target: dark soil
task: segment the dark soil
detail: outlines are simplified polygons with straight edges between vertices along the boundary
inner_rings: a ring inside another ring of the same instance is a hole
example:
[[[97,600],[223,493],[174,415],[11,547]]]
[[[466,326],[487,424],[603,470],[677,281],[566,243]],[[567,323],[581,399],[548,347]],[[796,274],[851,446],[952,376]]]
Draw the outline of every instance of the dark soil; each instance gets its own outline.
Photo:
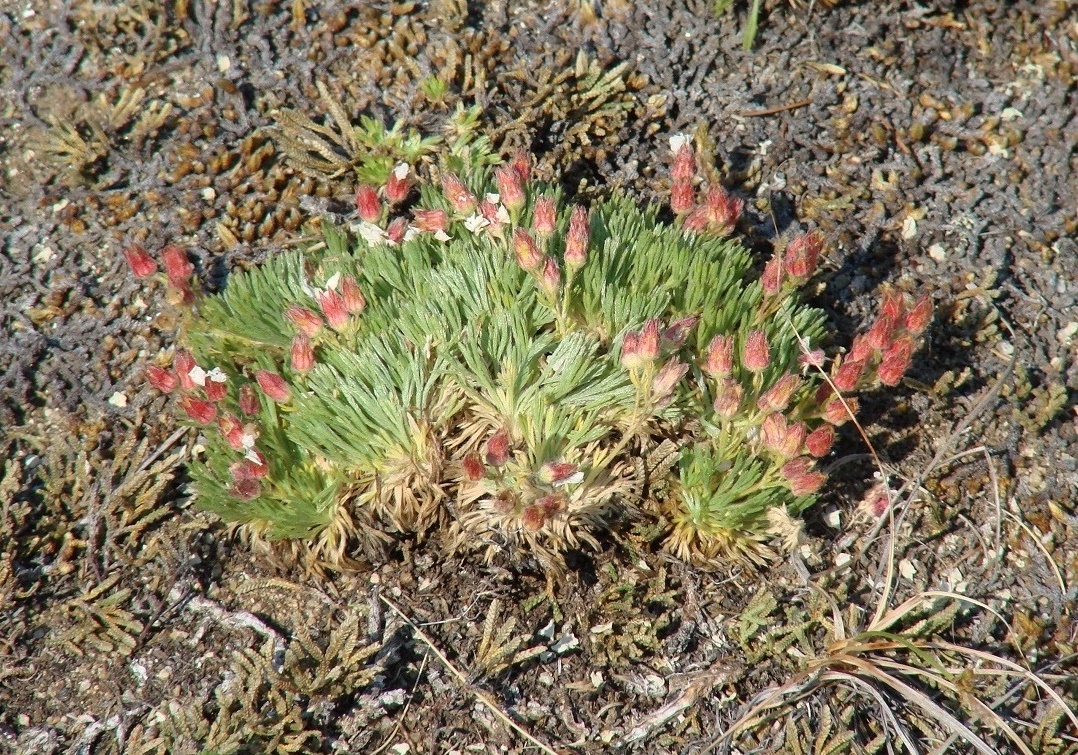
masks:
[[[407,544],[388,562],[360,572],[319,574],[253,548],[190,505],[182,465],[196,439],[175,429],[141,367],[171,343],[175,323],[161,315],[163,292],[134,282],[120,252],[128,243],[185,245],[209,288],[302,237],[322,212],[347,212],[356,175],[320,176],[285,160],[273,130],[282,107],[324,120],[321,81],[349,112],[437,134],[457,104],[482,106],[481,126],[502,150],[523,145],[537,155],[540,172],[583,198],[623,190],[643,201],[663,201],[671,135],[706,127],[718,177],[748,201],[741,232],[763,256],[778,236],[817,227],[831,242],[815,303],[828,311],[840,346],[874,310],[882,284],[932,295],[938,314],[906,384],[864,403],[861,419],[895,486],[914,479],[923,491],[897,511],[895,604],[921,590],[954,590],[985,602],[1010,622],[1010,631],[988,613],[965,609],[930,631],[938,638],[999,655],[1038,671],[1074,704],[1078,621],[1078,359],[1078,22],[1067,2],[766,4],[755,47],[744,53],[740,36],[748,2],[717,18],[708,2],[563,0],[535,3],[144,1],[117,4],[29,0],[0,6],[0,449],[0,752],[523,752],[536,750],[491,710],[498,709],[554,752],[705,752],[759,691],[792,678],[807,656],[825,651],[831,614],[808,584],[824,587],[850,623],[867,621],[880,598],[891,539],[858,507],[876,472],[870,457],[848,458],[809,520],[805,547],[763,572],[700,573],[641,546],[641,533],[615,532],[599,554],[582,556],[551,599],[544,577],[442,556],[436,536]],[[865,752],[881,730],[873,698],[841,685],[817,690],[741,736],[742,751],[822,752],[825,740],[849,731],[853,743],[833,752]],[[1052,724],[1049,698],[1016,678],[975,687],[1041,753],[1077,752],[1078,731]],[[922,716],[890,688],[881,691],[928,751],[935,745]],[[754,635],[745,607],[767,590],[778,599]],[[849,427],[839,455],[863,454],[865,442]],[[430,76],[449,84],[443,95],[423,91]],[[1014,747],[996,733],[980,732],[1004,752]]]

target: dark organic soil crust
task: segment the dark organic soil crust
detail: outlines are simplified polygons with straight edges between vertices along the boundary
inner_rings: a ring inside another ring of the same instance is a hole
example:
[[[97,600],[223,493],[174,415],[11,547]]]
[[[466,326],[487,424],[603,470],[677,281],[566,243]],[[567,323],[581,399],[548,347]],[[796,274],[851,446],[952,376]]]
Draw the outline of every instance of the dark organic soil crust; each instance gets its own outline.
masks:
[[[532,3],[355,3],[199,2],[106,4],[79,0],[63,4],[28,1],[0,7],[0,438],[7,465],[0,492],[0,752],[174,752],[245,743],[250,750],[378,752],[523,752],[529,745],[476,696],[492,702],[543,743],[559,751],[702,752],[756,692],[789,678],[798,661],[784,650],[753,660],[736,621],[755,594],[770,589],[781,606],[770,619],[792,626],[813,601],[806,573],[862,621],[876,604],[886,554],[856,504],[874,482],[872,460],[856,457],[835,472],[833,485],[809,518],[806,548],[764,573],[701,573],[657,556],[639,532],[618,530],[548,595],[545,578],[442,555],[437,538],[407,543],[374,570],[320,576],[253,550],[186,499],[181,457],[196,439],[173,436],[164,401],[144,386],[140,366],[171,343],[160,290],[139,289],[119,251],[136,240],[154,249],[172,240],[191,248],[207,287],[295,242],[322,212],[347,212],[355,177],[311,176],[292,167],[274,147],[275,112],[287,106],[319,120],[326,113],[315,84],[323,81],[349,111],[436,133],[458,103],[483,107],[482,126],[502,148],[525,145],[539,157],[539,171],[585,198],[618,189],[645,201],[663,200],[671,134],[707,127],[720,179],[748,201],[742,232],[762,255],[780,235],[818,227],[832,244],[815,302],[827,311],[841,345],[873,310],[881,283],[932,295],[938,311],[928,342],[904,387],[864,402],[862,418],[874,447],[898,481],[918,475],[944,444],[952,443],[897,527],[898,601],[923,589],[962,590],[1012,619],[1011,641],[998,622],[966,612],[944,637],[1017,659],[1057,675],[1075,673],[1078,554],[1076,415],[1078,332],[1078,27],[1065,2],[845,2],[832,9],[769,2],[752,52],[740,48],[746,2],[715,18],[710,2],[561,0]],[[368,647],[354,681],[302,687],[318,664],[298,661],[306,632],[319,653]],[[534,656],[484,676],[479,652],[494,599],[501,606],[493,630],[515,620],[516,653],[537,647]],[[617,87],[589,99],[577,52],[606,71],[626,63]],[[827,703],[840,715],[852,699],[817,695],[795,714],[817,724]],[[632,729],[683,697],[692,703],[627,745]],[[1026,722],[1046,714],[1044,699],[1030,692],[1008,709]],[[433,75],[451,83],[441,100],[424,96],[420,83]],[[849,427],[838,454],[862,454],[864,441]],[[756,732],[764,749],[781,747],[781,725]],[[803,640],[821,650],[826,636],[816,623]],[[867,742],[864,720],[846,721]],[[465,676],[454,676],[432,647]]]

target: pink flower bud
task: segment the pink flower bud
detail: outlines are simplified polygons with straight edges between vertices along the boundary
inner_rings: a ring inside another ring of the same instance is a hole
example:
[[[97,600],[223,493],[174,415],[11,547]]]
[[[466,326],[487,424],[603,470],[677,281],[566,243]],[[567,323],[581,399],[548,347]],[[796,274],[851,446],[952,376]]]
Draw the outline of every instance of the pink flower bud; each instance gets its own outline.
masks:
[[[708,221],[708,230],[712,233],[719,236],[727,236],[733,231],[741,214],[744,204],[743,200],[733,197],[720,186],[716,185],[709,188],[705,199]]]
[[[508,433],[504,430],[500,430],[488,440],[486,450],[486,462],[491,465],[496,467],[500,467],[506,464],[510,457],[510,449]]]
[[[477,453],[472,452],[466,455],[462,461],[462,467],[465,479],[473,482],[478,481],[484,478],[486,473],[484,465],[480,457]]]
[[[907,330],[914,335],[918,335],[922,333],[932,319],[933,309],[932,301],[928,295],[922,295],[907,314],[904,323]]]
[[[436,209],[416,209],[413,213],[414,225],[419,231],[435,233],[440,231],[445,232],[448,228],[449,220],[448,215],[444,210]]]
[[[851,419],[851,415],[855,416],[859,407],[859,403],[857,399],[853,397],[848,397],[841,399],[836,397],[828,402],[824,408],[824,418],[830,423],[835,426],[840,426]]]
[[[248,458],[230,465],[230,473],[235,481],[247,479],[261,479],[267,476],[269,471],[265,458],[259,451],[253,451],[256,461]]]
[[[243,446],[243,442],[244,430],[243,426],[236,417],[229,413],[223,413],[218,419],[218,426],[223,436],[230,447],[235,450],[240,450]]]
[[[344,276],[341,281],[341,287],[340,289],[347,311],[352,314],[359,314],[365,309],[366,301],[354,277],[350,276]]]
[[[685,143],[675,153],[672,171],[672,177],[675,182],[682,181],[690,181],[695,176],[696,170],[696,161],[693,147],[689,143]]]
[[[888,512],[890,505],[890,497],[886,486],[882,484],[878,484],[870,488],[860,503],[859,508],[873,518],[878,519]]]
[[[766,298],[776,296],[780,291],[782,286],[784,274],[784,265],[783,260],[779,256],[775,255],[766,263],[760,280],[762,289]]]
[[[253,387],[249,384],[245,384],[240,387],[238,401],[241,410],[245,415],[250,416],[257,415],[260,411],[260,403],[257,396],[254,391]]]
[[[867,362],[873,354],[873,348],[868,339],[865,335],[859,335],[854,338],[850,351],[846,357],[846,361],[857,362]]]
[[[258,370],[255,374],[255,378],[263,392],[271,399],[276,402],[281,403],[287,402],[290,397],[290,390],[284,379],[278,374],[265,370]]]
[[[623,366],[631,370],[635,369],[641,366],[644,360],[639,355],[639,347],[640,335],[634,332],[627,332],[623,337],[620,360]]]
[[[522,228],[516,228],[513,238],[515,251],[518,262],[522,268],[528,271],[536,271],[543,263],[543,256],[531,235]]]
[[[804,445],[807,434],[807,428],[804,422],[799,422],[788,426],[785,437],[777,450],[783,458],[792,458],[798,455],[801,451]]]
[[[667,347],[674,349],[679,348],[684,345],[689,333],[699,320],[699,316],[686,316],[673,321],[667,329],[663,331],[661,338],[662,344]]]
[[[175,354],[173,365],[179,381],[179,386],[184,390],[191,390],[197,385],[191,376],[192,370],[195,370],[198,366],[193,355],[189,352],[185,350],[177,350]]]
[[[445,195],[455,213],[459,215],[469,215],[476,206],[476,197],[457,175],[450,173],[445,173],[442,177],[442,187]]]
[[[706,206],[698,206],[688,215],[684,222],[683,229],[697,233],[702,233],[709,229],[709,214]]]
[[[133,244],[124,250],[123,253],[134,275],[138,279],[142,279],[150,276],[157,272],[158,266],[156,262],[149,254],[145,248],[137,244]]]
[[[509,166],[501,166],[494,172],[502,204],[509,210],[514,212],[520,209],[525,204],[524,184],[518,172]]]
[[[408,228],[408,220],[403,217],[399,217],[390,222],[386,230],[387,238],[394,244],[399,244],[403,242]]]
[[[328,324],[335,330],[340,330],[349,322],[349,311],[344,298],[339,292],[333,290],[317,291],[315,297]]]
[[[539,479],[544,483],[550,485],[555,485],[566,482],[578,472],[578,465],[564,462],[548,462],[541,467],[538,474]]]
[[[169,244],[162,249],[161,256],[169,281],[178,287],[189,286],[191,277],[194,272],[194,267],[190,261],[186,252],[179,246],[175,244]]]
[[[146,368],[145,374],[148,381],[154,388],[163,393],[170,393],[178,387],[180,381],[173,372],[154,365],[151,365]]]
[[[728,335],[716,335],[709,343],[705,372],[712,377],[723,378],[731,375],[733,366],[733,337]]]
[[[880,309],[880,315],[888,317],[894,323],[903,322],[906,310],[906,303],[902,294],[892,288],[888,287],[883,291]]]
[[[589,237],[589,220],[588,211],[580,205],[575,205],[572,210],[565,242],[564,261],[572,270],[578,270],[585,264],[587,257],[587,249]]]
[[[485,198],[479,203],[478,208],[479,214],[492,226],[500,225],[501,221],[498,216],[499,215],[498,206]]]
[[[410,185],[408,180],[409,166],[402,163],[394,168],[390,173],[385,184],[385,195],[388,201],[392,204],[400,203],[406,199],[410,190]]]
[[[717,383],[713,408],[719,416],[729,419],[735,417],[740,410],[744,395],[744,389],[739,383],[728,377],[722,377]]]
[[[546,518],[550,518],[567,508],[567,501],[565,495],[559,492],[556,492],[539,498],[534,504],[543,511]]]
[[[492,506],[495,512],[504,516],[510,515],[516,512],[519,502],[519,498],[516,493],[510,490],[502,490],[496,495],[492,501]]]
[[[671,395],[676,386],[688,371],[689,365],[680,362],[676,357],[669,360],[660,370],[653,380],[652,389],[652,396],[656,399],[662,399]]]
[[[864,372],[866,365],[864,362],[854,361],[847,359],[839,366],[832,379],[832,381],[837,389],[842,392],[847,392],[855,390]]]
[[[757,405],[761,410],[770,411],[784,411],[789,405],[793,395],[803,383],[797,375],[787,373],[777,380],[758,400]]]
[[[825,456],[830,452],[836,436],[832,425],[826,424],[819,427],[808,435],[805,440],[805,447],[811,455],[819,458]]]
[[[787,479],[791,492],[796,496],[805,496],[817,492],[826,480],[826,475],[814,470],[814,461],[807,457],[798,457],[785,464],[781,471],[783,476]]]
[[[180,397],[178,404],[183,411],[193,420],[198,423],[206,426],[215,420],[217,413],[216,405],[208,401],[197,399],[190,395],[185,395]]]
[[[822,368],[826,363],[826,357],[823,349],[817,349],[804,352],[798,357],[798,363],[803,368]]]
[[[544,526],[546,519],[546,513],[542,506],[536,505],[532,505],[524,510],[521,517],[521,521],[524,528],[530,532],[537,532]]]
[[[301,333],[294,336],[291,346],[291,366],[293,370],[301,373],[310,370],[315,364],[314,352],[309,337]]]
[[[225,380],[216,380],[211,377],[207,377],[203,386],[206,396],[209,400],[216,403],[224,399],[227,394],[227,384]]]
[[[511,158],[508,165],[517,175],[522,185],[527,185],[531,177],[531,157],[528,152],[522,149],[518,149]]]
[[[788,427],[785,416],[778,412],[773,412],[766,415],[760,425],[760,439],[764,446],[772,451],[779,452],[785,443]]]
[[[885,351],[877,372],[878,377],[883,384],[889,386],[897,386],[902,376],[911,365],[914,345],[911,337],[907,335],[896,340]]]
[[[537,237],[541,239],[546,238],[554,231],[556,223],[556,208],[554,198],[546,195],[536,198],[533,209],[533,219],[532,228]]]
[[[256,479],[247,478],[236,480],[229,489],[230,495],[242,501],[249,501],[258,497],[261,493],[261,483]]]
[[[897,325],[900,320],[896,319],[891,313],[881,313],[865,336],[867,342],[872,348],[882,350],[887,348],[896,329]]]
[[[313,336],[322,328],[323,324],[322,318],[312,310],[298,305],[290,305],[285,313],[285,317],[298,328],[300,332],[308,336]]]
[[[653,318],[648,320],[641,331],[638,346],[638,354],[643,360],[652,361],[658,358],[660,354],[661,334],[659,321]]]
[[[675,179],[671,191],[671,195],[670,206],[672,211],[679,216],[689,213],[695,208],[695,191],[693,186],[691,180],[679,180]]]
[[[359,216],[363,221],[372,222],[377,222],[381,215],[381,201],[378,196],[376,190],[371,186],[367,184],[361,184],[356,192],[355,200]]]
[[[788,245],[785,252],[785,263],[786,269],[791,277],[799,281],[804,281],[811,277],[815,271],[819,257],[823,249],[823,237],[818,233],[812,232],[795,237]]]
[[[744,368],[751,372],[757,373],[767,368],[770,363],[770,350],[766,334],[759,329],[751,332],[743,347],[742,362]]]
[[[545,294],[552,299],[557,297],[560,286],[560,273],[556,262],[552,257],[547,256],[544,261],[542,274],[540,280],[540,284]]]

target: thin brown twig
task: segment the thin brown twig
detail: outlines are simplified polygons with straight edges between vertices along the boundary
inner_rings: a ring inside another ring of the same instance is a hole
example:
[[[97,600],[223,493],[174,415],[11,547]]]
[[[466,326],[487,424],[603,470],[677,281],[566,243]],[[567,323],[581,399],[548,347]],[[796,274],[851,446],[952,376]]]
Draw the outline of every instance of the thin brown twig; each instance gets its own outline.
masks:
[[[741,117],[764,117],[802,108],[812,104],[813,100],[811,98],[767,109],[755,111],[743,111],[740,113]]]

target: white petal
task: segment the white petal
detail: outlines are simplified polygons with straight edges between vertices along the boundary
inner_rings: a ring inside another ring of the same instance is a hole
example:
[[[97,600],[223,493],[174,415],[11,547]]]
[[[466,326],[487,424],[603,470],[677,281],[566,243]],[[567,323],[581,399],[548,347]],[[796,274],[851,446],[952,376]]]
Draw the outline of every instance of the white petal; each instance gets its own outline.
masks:
[[[682,147],[691,142],[691,137],[688,135],[681,132],[670,137],[669,144],[670,144],[670,148],[673,153],[677,153]]]
[[[327,291],[334,291],[337,289],[341,276],[339,272],[331,276],[327,281],[325,287]]]
[[[439,230],[435,232],[434,237],[441,242],[445,242],[449,241],[451,237],[443,230]]]
[[[500,201],[500,194],[496,193],[488,193],[484,195],[484,199],[492,204],[497,205]]]
[[[404,180],[408,176],[410,169],[409,163],[402,162],[393,169],[394,176],[399,180]]]
[[[207,377],[212,381],[218,383],[223,383],[227,382],[228,376],[218,367],[216,367],[207,373]]]
[[[205,386],[207,375],[206,371],[196,364],[189,372],[188,375],[195,384],[201,386]]]

